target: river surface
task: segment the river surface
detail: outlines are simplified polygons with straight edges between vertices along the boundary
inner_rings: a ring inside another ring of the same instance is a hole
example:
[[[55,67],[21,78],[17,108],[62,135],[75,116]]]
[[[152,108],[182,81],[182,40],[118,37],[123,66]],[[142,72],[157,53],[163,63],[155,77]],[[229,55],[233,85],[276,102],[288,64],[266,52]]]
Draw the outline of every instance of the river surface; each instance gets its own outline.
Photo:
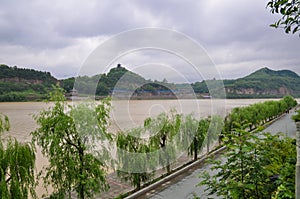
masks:
[[[138,126],[143,124],[144,119],[155,116],[162,112],[168,111],[172,109],[176,109],[178,113],[191,114],[198,118],[203,118],[215,114],[224,115],[229,112],[232,108],[240,106],[246,106],[255,103],[265,101],[271,99],[241,99],[215,100],[205,99],[203,100],[148,100],[112,101],[112,107],[110,123],[111,123],[109,130],[114,132]],[[8,116],[10,121],[11,126],[10,131],[5,133],[4,138],[9,136],[14,137],[19,141],[24,142],[31,140],[30,132],[34,131],[38,127],[33,117],[33,116],[38,114],[41,110],[46,109],[52,105],[42,102],[6,102],[4,103],[0,103],[0,112]],[[37,152],[36,167],[38,171],[42,169],[43,166],[47,165],[47,159],[43,157],[39,149],[37,147]],[[37,190],[39,198],[45,191],[40,185]]]
[[[212,114],[219,114],[224,115],[233,108],[239,106],[246,106],[253,103],[265,101],[271,99],[242,99],[212,100],[206,99],[208,100],[146,100],[112,101],[111,122],[111,131],[116,131],[134,127],[143,124],[144,119],[148,117],[152,117],[162,112],[175,108],[180,113],[188,114],[192,113],[198,118],[202,118]],[[41,110],[46,109],[51,106],[51,103],[37,102],[5,102],[0,104],[0,112],[8,116],[10,121],[11,126],[10,131],[5,134],[14,137],[20,141],[29,141],[31,138],[29,133],[33,131],[38,127],[33,117],[33,116],[38,114]]]

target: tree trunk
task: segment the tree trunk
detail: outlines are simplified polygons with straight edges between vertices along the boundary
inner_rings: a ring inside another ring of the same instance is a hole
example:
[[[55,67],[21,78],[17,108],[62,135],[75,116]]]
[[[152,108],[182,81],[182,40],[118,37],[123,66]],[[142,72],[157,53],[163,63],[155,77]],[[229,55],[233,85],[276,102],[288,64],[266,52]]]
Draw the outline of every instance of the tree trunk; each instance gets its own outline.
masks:
[[[167,162],[166,165],[167,173],[170,173],[171,171],[171,169],[170,164],[168,151],[166,149],[166,140],[167,138],[165,134],[162,138],[162,144],[161,142],[160,146],[163,150],[164,154],[165,157]]]
[[[198,157],[198,141],[196,137],[194,137],[194,161],[196,161]]]
[[[169,158],[169,154],[167,154],[167,168],[166,166],[167,170],[168,175],[171,171],[170,163]]]
[[[79,190],[79,197],[80,199],[84,199],[85,198],[84,191],[84,183],[81,181],[83,181],[82,176],[84,175],[83,171],[84,167],[84,149],[83,149],[80,141],[78,141],[79,150],[78,150],[80,161],[79,176],[80,174]]]
[[[141,183],[140,176],[139,175],[143,175],[141,174],[137,174],[138,176],[137,188],[137,190],[140,190],[141,188]]]
[[[297,121],[296,124],[297,129],[296,136],[297,158],[296,168],[295,185],[295,189],[296,199],[300,199],[300,121]]]
[[[207,153],[209,153],[210,149],[210,135],[208,131],[207,140]]]

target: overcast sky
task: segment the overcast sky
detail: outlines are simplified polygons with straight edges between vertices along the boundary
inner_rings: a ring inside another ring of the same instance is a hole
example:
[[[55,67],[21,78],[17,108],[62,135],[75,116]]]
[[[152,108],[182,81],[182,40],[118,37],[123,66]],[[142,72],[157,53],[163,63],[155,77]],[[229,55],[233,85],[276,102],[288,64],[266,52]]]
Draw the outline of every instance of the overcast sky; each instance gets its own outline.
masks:
[[[52,1],[32,0],[1,0],[0,5],[0,63],[19,67],[36,69],[50,72],[57,78],[64,78],[76,75],[87,58],[95,48],[108,39],[124,31],[146,27],[156,27],[174,30],[184,34],[200,44],[214,63],[222,78],[227,79],[242,77],[262,67],[268,67],[275,70],[290,69],[300,74],[300,39],[298,35],[286,35],[283,30],[269,27],[280,16],[272,15],[266,7],[267,0],[208,0],[204,1],[186,0],[151,0],[147,1],[135,0],[90,0],[86,1],[76,0],[56,0]],[[172,62],[165,61],[172,59],[167,53],[159,52],[134,52],[117,61],[130,69],[134,65],[144,67],[143,74],[150,78],[160,80],[163,76],[159,68],[168,65],[168,71],[172,71]],[[182,66],[179,73],[186,74],[184,78],[189,78],[189,71]],[[169,81],[177,80],[170,75]],[[153,67],[149,67],[151,61],[155,63]],[[182,60],[176,63],[182,65]],[[146,74],[146,68],[151,68]],[[196,80],[191,77],[190,81]],[[159,71],[160,77],[156,72]]]

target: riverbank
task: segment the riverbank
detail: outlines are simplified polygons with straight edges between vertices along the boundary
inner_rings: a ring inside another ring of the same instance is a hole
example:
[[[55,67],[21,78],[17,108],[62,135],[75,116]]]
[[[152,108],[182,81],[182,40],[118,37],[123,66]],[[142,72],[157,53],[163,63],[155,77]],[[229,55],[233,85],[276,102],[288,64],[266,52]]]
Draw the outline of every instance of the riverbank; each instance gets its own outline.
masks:
[[[205,164],[205,160],[210,157],[220,154],[225,148],[221,146],[216,146],[214,151],[213,151],[208,154],[204,154],[196,161],[192,161],[192,159],[185,154],[185,159],[178,159],[177,163],[178,167],[172,165],[173,170],[168,175],[162,170],[157,171],[156,178],[150,182],[145,184],[142,189],[135,192],[134,188],[127,184],[124,191],[124,185],[119,180],[118,186],[114,185],[114,188],[120,191],[115,191],[111,189],[112,193],[119,193],[123,191],[123,194],[127,190],[128,192],[119,197],[122,198],[130,199],[141,198],[148,198],[151,196],[163,191],[165,189],[183,179],[187,176],[191,175],[194,171],[200,169]],[[294,109],[279,116],[263,125],[267,129],[269,129],[276,125],[275,124],[279,124],[281,128],[274,127],[272,131],[274,132],[279,129],[284,133],[293,132],[294,134],[289,136],[295,136],[295,124],[288,117],[288,121],[286,121],[287,115],[294,114]],[[292,128],[286,129],[289,131],[284,131],[283,127],[285,127],[284,123],[292,123]],[[113,198],[109,193],[101,194],[101,198]],[[117,180],[117,178],[114,179]]]
[[[163,186],[163,188],[156,191],[149,191],[145,194],[137,198],[165,199],[184,198],[193,198],[194,194],[195,194],[202,199],[207,199],[207,194],[205,191],[205,187],[201,186],[197,186],[200,182],[199,174],[205,171],[209,171],[210,174],[212,174],[212,171],[210,171],[211,165],[204,162],[207,157],[203,157],[205,158],[198,160],[201,161],[200,167],[188,173],[182,177],[179,177],[179,181],[175,179],[168,184],[168,186]],[[296,126],[294,122],[291,118],[295,113],[294,109],[289,113],[285,114],[268,123],[265,127],[264,131],[269,133],[276,134],[277,132],[281,132],[291,137],[295,137],[296,133]],[[223,148],[219,148],[218,154],[222,153]],[[217,155],[215,157],[216,160],[222,157]],[[126,198],[129,199],[130,197]]]
[[[187,114],[197,111],[197,116],[204,118],[212,113],[212,107],[216,108],[210,99],[205,100],[197,100],[197,105],[196,109],[193,100],[131,100],[130,102],[122,101],[113,101],[113,106],[116,112],[111,118],[113,127],[111,130],[117,132],[118,129],[125,128],[129,128],[135,126],[142,125],[145,118],[154,116],[161,112],[170,110],[171,108],[175,108]],[[37,127],[37,126],[32,116],[39,113],[42,109],[47,108],[52,105],[41,102],[13,102],[11,103],[0,103],[0,111],[10,118],[11,126],[11,130],[5,135],[14,137],[19,141],[30,141],[31,139],[30,132],[34,131]],[[115,174],[109,174],[107,179],[111,186],[110,194],[115,194],[112,196],[103,198],[113,198],[119,195],[121,191],[113,191],[116,185],[116,190],[123,190],[125,192],[129,191],[134,188],[126,183],[122,182],[117,178]],[[237,107],[246,106],[254,103],[266,101],[271,99],[257,99],[253,100],[226,100],[224,105],[216,106],[223,110],[230,111],[232,108]],[[48,164],[38,150],[36,165],[39,170]],[[42,184],[37,189],[39,197],[45,193]],[[191,158],[186,155],[181,156],[180,162],[188,162]],[[183,164],[179,164],[172,166],[173,170],[179,166]],[[159,177],[160,173],[157,174]]]

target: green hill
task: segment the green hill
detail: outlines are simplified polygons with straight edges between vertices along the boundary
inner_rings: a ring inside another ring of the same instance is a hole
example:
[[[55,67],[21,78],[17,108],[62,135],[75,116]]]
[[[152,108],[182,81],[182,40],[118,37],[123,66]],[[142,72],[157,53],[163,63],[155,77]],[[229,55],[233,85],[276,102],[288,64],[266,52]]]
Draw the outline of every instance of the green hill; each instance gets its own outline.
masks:
[[[291,95],[295,97],[300,97],[300,78],[295,72],[288,70],[281,70],[277,71],[267,68],[263,68],[256,71],[245,77],[234,80],[223,80],[227,98],[277,98],[282,97],[286,95]],[[207,82],[213,82],[217,83],[221,81],[215,80],[206,80],[208,81],[196,82],[192,86],[196,93],[209,93],[208,89],[206,85]],[[215,89],[220,89],[219,87]]]
[[[165,81],[157,81],[147,80],[141,76],[128,70],[120,65],[112,69],[106,74],[101,74],[90,77],[86,76],[77,77],[75,87],[82,95],[95,93],[96,96],[107,96],[112,94],[119,95],[132,95],[132,98],[143,99],[149,99],[164,98],[171,99],[176,98],[176,94],[180,94],[185,93],[184,97],[190,98],[193,95],[190,89],[190,85],[198,97],[210,95],[206,84],[210,84],[212,89],[214,89],[213,93],[218,93],[218,89],[222,89],[222,80],[208,80],[191,84],[176,84]],[[14,67],[10,67],[6,65],[0,65],[0,101],[24,101],[41,100],[46,98],[53,85],[60,85],[68,94],[74,87],[75,77],[61,80],[57,80],[48,72],[37,71],[32,69],[25,69]],[[287,95],[291,95],[295,97],[300,97],[300,77],[292,71],[288,70],[283,70],[275,71],[268,68],[262,68],[245,77],[233,80],[223,80],[227,98],[262,98],[273,97],[277,98]],[[214,96],[217,97],[224,97],[222,96]]]
[[[288,70],[283,70],[275,71],[268,68],[263,68],[245,77],[234,80],[225,80],[224,83],[227,95],[227,97],[239,97],[237,98],[244,97],[281,97],[285,95],[291,95],[295,97],[300,97],[300,78],[297,74],[292,71]]]
[[[128,89],[136,85],[148,83],[145,79],[139,75],[128,70],[120,65],[119,64],[116,68],[112,68],[107,74],[103,74],[97,75],[91,77],[85,76],[80,76],[76,78],[76,82],[75,87],[80,93],[85,94],[90,94],[95,92],[95,91],[90,89],[94,89],[95,85],[97,85],[95,94],[97,95],[104,96],[108,95],[112,93],[117,83],[121,78],[122,84],[118,85],[118,89]],[[61,86],[68,92],[74,88],[75,78],[69,78],[61,81]]]
[[[146,93],[149,95],[158,95],[162,93],[163,90],[165,94],[172,94],[171,90],[175,90],[176,88],[175,84],[163,82],[148,80],[139,75],[128,70],[120,65],[116,67],[111,69],[107,74],[103,74],[92,76],[93,77],[83,76],[77,77],[75,83],[75,78],[69,78],[61,81],[61,86],[67,91],[65,92],[70,92],[74,87],[79,93],[84,94],[88,94],[95,93],[96,96],[104,96],[111,95],[114,91],[114,95],[122,94],[123,95],[128,94],[132,94],[140,96]],[[97,86],[95,91],[95,85]]]
[[[258,70],[243,78],[244,79],[262,79],[267,78],[267,79],[271,77],[290,78],[299,78],[299,77],[295,72],[288,70],[283,70],[275,71],[270,69],[266,67],[263,68]]]
[[[26,69],[14,67],[10,67],[2,64],[0,67],[0,101],[22,101],[37,100],[46,99],[47,95],[52,88],[52,86],[57,84],[58,80],[56,79],[48,72],[37,71],[32,69]]]

